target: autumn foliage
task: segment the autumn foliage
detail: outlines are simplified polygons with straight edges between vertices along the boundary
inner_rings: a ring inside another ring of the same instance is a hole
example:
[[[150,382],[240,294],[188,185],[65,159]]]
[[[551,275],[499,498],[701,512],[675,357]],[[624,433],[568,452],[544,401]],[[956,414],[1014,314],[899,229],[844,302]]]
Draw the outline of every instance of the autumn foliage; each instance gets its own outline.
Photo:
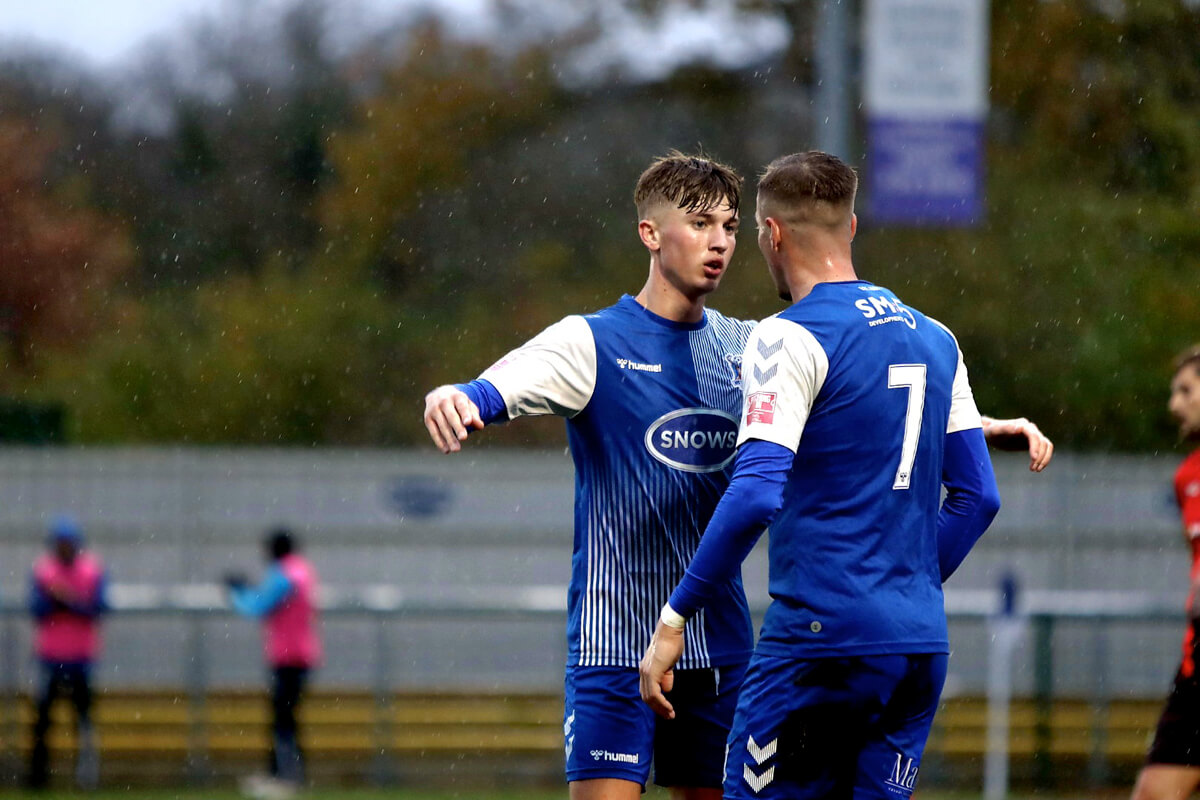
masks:
[[[21,369],[30,367],[35,347],[83,345],[86,336],[105,323],[105,302],[110,291],[132,264],[133,247],[121,225],[90,205],[82,191],[68,184],[52,185],[47,176],[50,158],[56,146],[55,138],[22,121],[0,117],[0,334],[8,348],[9,365]]]
[[[724,67],[702,53],[660,80],[580,68],[576,56],[602,39],[600,0],[571,0],[585,30],[556,32],[507,3],[504,35],[466,41],[431,18],[411,19],[340,52],[326,46],[334,4],[299,0],[259,28],[238,19],[196,29],[191,61],[170,55],[146,62],[137,92],[110,87],[79,97],[68,69],[0,63],[0,347],[7,358],[3,394],[66,407],[71,439],[86,442],[209,442],[284,445],[422,445],[421,397],[433,384],[470,379],[496,358],[564,315],[604,307],[643,282],[649,257],[637,241],[631,189],[646,162],[672,148],[705,149],[748,176],[741,245],[712,305],[731,315],[757,319],[780,310],[753,243],[753,176],[770,158],[814,144],[811,4],[737,0],[738,13],[772,15],[792,39],[786,49]],[[1030,416],[1065,449],[1154,450],[1176,445],[1163,405],[1171,354],[1200,338],[1200,6],[1187,0],[993,0],[986,221],[973,229],[901,229],[861,219],[855,244],[858,271],[950,326],[963,346],[979,406],[998,416]],[[562,425],[547,420],[488,431],[487,443],[561,445]],[[653,0],[614,0],[651,25],[674,4]]]

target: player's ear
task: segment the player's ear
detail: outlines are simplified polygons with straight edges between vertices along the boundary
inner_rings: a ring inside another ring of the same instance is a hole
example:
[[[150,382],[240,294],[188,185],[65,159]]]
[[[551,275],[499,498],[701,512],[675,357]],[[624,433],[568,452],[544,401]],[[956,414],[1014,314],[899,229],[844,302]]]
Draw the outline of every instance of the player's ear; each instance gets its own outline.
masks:
[[[857,226],[857,215],[853,212],[850,219],[850,239],[852,242],[856,234]]]
[[[783,228],[779,221],[772,217],[767,217],[764,221],[770,232],[770,239],[773,251],[778,251],[782,248]]]
[[[638,228],[639,236],[643,244],[650,250],[655,252],[659,250],[661,246],[659,231],[657,224],[653,221],[649,219],[641,219],[638,224]]]

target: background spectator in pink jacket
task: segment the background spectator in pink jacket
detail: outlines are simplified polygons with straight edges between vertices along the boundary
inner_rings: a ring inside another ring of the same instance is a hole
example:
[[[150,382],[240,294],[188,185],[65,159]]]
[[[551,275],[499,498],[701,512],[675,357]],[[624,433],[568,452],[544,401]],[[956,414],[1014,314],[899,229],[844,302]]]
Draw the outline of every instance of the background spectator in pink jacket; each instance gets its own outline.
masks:
[[[269,531],[264,542],[268,566],[259,584],[250,587],[239,575],[227,576],[233,606],[240,614],[263,620],[265,659],[271,671],[272,691],[272,747],[269,778],[251,778],[246,785],[247,792],[255,796],[272,797],[289,796],[301,787],[303,780],[303,762],[298,740],[296,714],[310,671],[318,665],[322,656],[315,599],[317,575],[310,563],[297,552],[298,546],[292,533],[284,527]]]
[[[83,533],[77,522],[69,516],[57,516],[50,523],[47,551],[33,565],[30,604],[35,626],[34,645],[40,673],[36,697],[36,716],[33,731],[29,782],[32,788],[45,788],[49,779],[49,753],[47,743],[51,707],[59,693],[67,694],[75,707],[78,729],[78,757],[75,780],[83,788],[94,788],[98,780],[98,753],[90,717],[92,666],[101,648],[100,617],[108,608],[106,596],[106,574],[99,558],[83,548]]]

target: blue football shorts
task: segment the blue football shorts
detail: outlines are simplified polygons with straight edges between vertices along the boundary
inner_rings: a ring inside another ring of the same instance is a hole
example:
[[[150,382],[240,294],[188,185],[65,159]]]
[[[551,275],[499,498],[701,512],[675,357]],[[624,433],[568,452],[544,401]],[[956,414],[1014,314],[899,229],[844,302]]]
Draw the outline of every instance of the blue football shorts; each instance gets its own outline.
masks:
[[[947,654],[922,654],[823,658],[802,660],[756,655],[752,660],[739,699],[728,747],[724,795],[726,799],[781,800],[824,798],[906,800],[911,796],[947,671]]]
[[[640,698],[638,669],[618,667],[567,667],[565,683],[564,731],[567,781],[603,778],[625,779],[645,786],[654,763],[654,783],[662,786],[719,788],[722,784],[725,749],[746,664],[715,668],[676,671],[674,688],[667,696],[677,712],[674,720],[659,719]]]

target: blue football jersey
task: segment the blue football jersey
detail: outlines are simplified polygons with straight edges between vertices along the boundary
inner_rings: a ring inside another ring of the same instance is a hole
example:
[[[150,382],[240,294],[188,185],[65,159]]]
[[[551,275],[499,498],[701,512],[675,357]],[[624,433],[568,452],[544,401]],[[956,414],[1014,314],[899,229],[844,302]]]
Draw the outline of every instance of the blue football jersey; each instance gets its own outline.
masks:
[[[708,520],[728,483],[742,403],[741,354],[755,323],[733,320],[709,309],[700,323],[678,323],[656,316],[627,294],[615,305],[590,315],[566,317],[480,375],[494,386],[504,400],[509,416],[555,414],[565,417],[576,476],[574,543],[568,605],[569,665],[636,667],[650,640],[659,611],[691,560]],[[749,658],[753,636],[741,577],[729,581],[689,629],[682,669],[732,664]]]
[[[940,502],[945,435],[981,425],[957,343],[946,328],[903,304],[890,290],[861,281],[818,284],[807,297],[757,326],[745,353],[746,396],[739,442],[757,438],[787,447],[796,454],[780,508],[770,527],[770,605],[759,641],[760,653],[791,657],[949,651],[937,549],[937,521]]]

